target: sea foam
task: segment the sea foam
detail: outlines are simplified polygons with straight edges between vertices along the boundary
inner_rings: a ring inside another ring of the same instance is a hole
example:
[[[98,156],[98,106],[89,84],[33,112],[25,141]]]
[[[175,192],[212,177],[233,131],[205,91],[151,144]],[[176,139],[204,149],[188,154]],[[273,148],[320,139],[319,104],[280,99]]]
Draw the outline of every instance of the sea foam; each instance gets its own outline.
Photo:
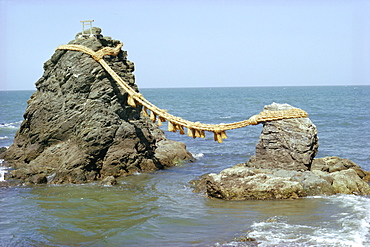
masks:
[[[15,129],[19,128],[19,124],[20,126],[21,122],[15,122],[13,123],[0,123],[0,128],[7,129]]]
[[[341,212],[333,211],[331,218],[332,222],[319,221],[314,225],[303,222],[300,224],[294,223],[290,223],[288,217],[278,216],[263,222],[256,222],[252,225],[252,229],[247,236],[255,238],[260,244],[257,246],[354,246],[358,247],[365,246],[370,246],[369,238],[370,228],[370,198],[351,195],[336,195],[331,197],[318,196],[314,198],[328,200],[328,205],[332,204],[342,208]]]

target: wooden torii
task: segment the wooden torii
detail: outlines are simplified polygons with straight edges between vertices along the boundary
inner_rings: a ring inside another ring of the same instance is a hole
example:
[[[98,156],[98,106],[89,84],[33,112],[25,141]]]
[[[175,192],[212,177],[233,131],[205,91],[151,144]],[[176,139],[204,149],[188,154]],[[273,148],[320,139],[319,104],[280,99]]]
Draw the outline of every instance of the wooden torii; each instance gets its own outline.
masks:
[[[83,37],[84,36],[88,36],[92,37],[93,36],[92,27],[92,22],[94,22],[94,20],[83,20],[85,21],[80,21],[82,24],[82,32],[81,36]],[[85,26],[90,26],[89,31],[90,29],[90,34],[85,33]]]

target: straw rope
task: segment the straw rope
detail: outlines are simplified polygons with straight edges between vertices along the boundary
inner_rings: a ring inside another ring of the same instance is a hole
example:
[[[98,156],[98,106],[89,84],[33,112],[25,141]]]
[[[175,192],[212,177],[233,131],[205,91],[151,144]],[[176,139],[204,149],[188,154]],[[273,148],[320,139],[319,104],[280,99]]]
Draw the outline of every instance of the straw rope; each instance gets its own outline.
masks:
[[[55,50],[69,50],[83,52],[91,56],[95,60],[101,64],[102,66],[112,77],[128,94],[127,104],[135,108],[138,104],[143,106],[142,113],[143,115],[149,117],[154,122],[161,126],[163,122],[168,122],[168,130],[174,132],[179,131],[180,134],[185,134],[185,127],[187,130],[187,135],[196,138],[198,137],[205,138],[205,131],[213,132],[215,141],[222,143],[222,140],[227,138],[226,134],[226,130],[230,130],[244,127],[250,125],[256,125],[263,122],[286,119],[308,117],[308,113],[301,109],[295,108],[278,111],[271,111],[265,110],[258,114],[253,116],[248,119],[243,121],[225,124],[207,124],[185,120],[180,117],[174,116],[159,108],[144,98],[142,94],[138,93],[127,84],[121,77],[117,75],[105,61],[103,57],[107,55],[113,56],[117,56],[120,51],[123,44],[119,43],[115,48],[109,47],[102,48],[96,52],[82,45],[61,45]]]

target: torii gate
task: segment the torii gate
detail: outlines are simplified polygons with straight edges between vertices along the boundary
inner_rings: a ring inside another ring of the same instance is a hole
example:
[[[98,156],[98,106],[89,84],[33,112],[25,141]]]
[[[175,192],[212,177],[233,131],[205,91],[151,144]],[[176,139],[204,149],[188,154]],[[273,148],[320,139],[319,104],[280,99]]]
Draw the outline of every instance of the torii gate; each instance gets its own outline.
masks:
[[[83,20],[85,21],[80,21],[82,24],[82,32],[81,36],[88,36],[93,37],[92,26],[92,22],[94,22],[94,20]],[[89,26],[88,25],[90,26],[90,34],[85,34],[85,26]]]

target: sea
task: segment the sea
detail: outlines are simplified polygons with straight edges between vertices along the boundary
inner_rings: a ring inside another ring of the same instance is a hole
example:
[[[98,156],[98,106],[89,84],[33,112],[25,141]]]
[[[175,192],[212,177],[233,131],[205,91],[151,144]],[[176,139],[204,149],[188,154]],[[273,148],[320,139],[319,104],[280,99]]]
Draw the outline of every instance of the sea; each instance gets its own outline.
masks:
[[[355,247],[370,246],[370,197],[353,195],[313,196],[294,200],[238,201],[227,201],[208,198],[203,194],[194,192],[189,182],[206,173],[217,173],[224,169],[247,161],[254,152],[263,125],[249,126],[227,132],[228,138],[222,143],[215,142],[210,132],[205,139],[197,139],[166,131],[166,124],[163,129],[169,139],[184,142],[197,161],[183,164],[172,168],[151,173],[137,174],[119,179],[116,186],[102,186],[97,183],[81,184],[0,187],[0,246],[176,246],[328,246],[335,247],[350,246]],[[260,112],[264,106],[273,103],[286,103],[307,111],[311,120],[317,127],[320,146],[316,157],[335,156],[352,160],[366,170],[370,170],[370,86],[346,86],[202,88],[140,89],[141,93],[150,101],[170,113],[188,120],[214,124],[240,121]],[[34,91],[0,91],[0,146],[10,146],[21,123],[29,99]],[[2,171],[8,171],[4,161]]]

